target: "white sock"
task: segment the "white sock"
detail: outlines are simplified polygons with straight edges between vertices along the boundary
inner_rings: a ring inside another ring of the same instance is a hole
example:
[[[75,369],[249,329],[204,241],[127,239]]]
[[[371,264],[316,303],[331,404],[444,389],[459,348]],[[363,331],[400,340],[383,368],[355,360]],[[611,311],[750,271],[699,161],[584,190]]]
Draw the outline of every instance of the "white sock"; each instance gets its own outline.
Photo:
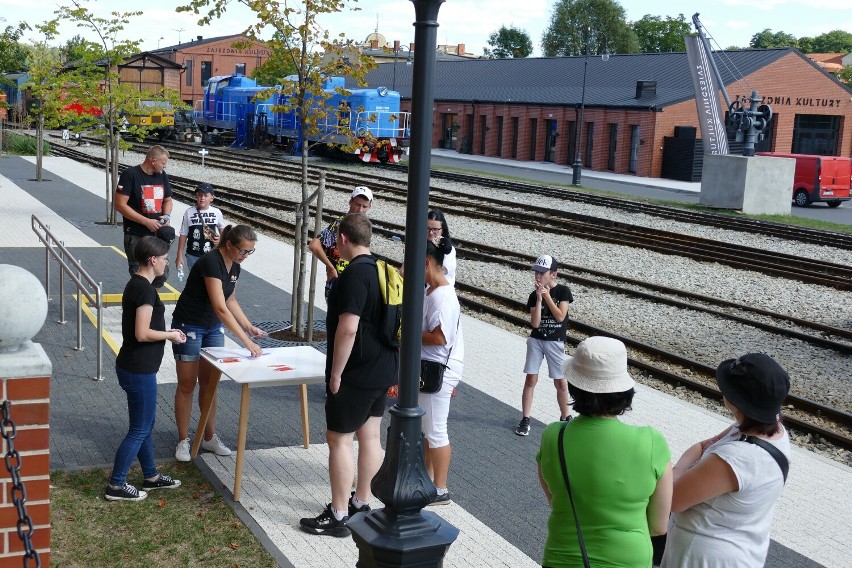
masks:
[[[336,520],[339,521],[343,519],[346,515],[345,513],[337,510],[332,506],[331,507],[331,511],[333,514]]]
[[[444,495],[444,494],[448,493],[448,492],[447,488],[444,488],[436,487],[438,496]]]
[[[368,502],[361,501],[357,496],[358,495],[353,495],[351,499],[351,501],[355,508],[359,509],[366,505],[368,505]]]

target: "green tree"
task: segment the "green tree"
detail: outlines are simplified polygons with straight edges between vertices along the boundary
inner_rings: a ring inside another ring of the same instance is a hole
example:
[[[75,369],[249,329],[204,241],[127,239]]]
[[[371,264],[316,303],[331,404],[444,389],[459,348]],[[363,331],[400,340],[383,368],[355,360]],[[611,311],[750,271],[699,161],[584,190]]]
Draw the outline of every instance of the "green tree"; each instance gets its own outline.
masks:
[[[266,0],[190,0],[189,4],[177,8],[178,12],[191,12],[201,15],[198,25],[208,25],[214,19],[223,17],[229,7],[234,4],[244,5],[255,13],[257,21],[242,32],[248,37],[258,41],[271,30],[272,39],[265,41],[280,69],[294,68],[295,81],[281,76],[274,84],[280,85],[280,106],[273,107],[274,111],[296,112],[302,161],[302,202],[296,213],[296,225],[294,271],[298,276],[295,292],[292,297],[291,320],[298,335],[305,333],[302,317],[305,294],[309,210],[311,190],[308,184],[309,148],[308,139],[328,132],[324,127],[329,123],[337,124],[340,108],[331,102],[331,93],[323,88],[331,76],[347,76],[363,86],[366,73],[376,65],[371,59],[352,49],[344,34],[337,34],[332,38],[331,33],[320,25],[318,18],[325,14],[340,12],[347,8],[346,0],[280,0],[272,4]],[[359,142],[348,129],[339,129],[334,134],[345,139],[339,144],[345,149],[354,149]],[[339,86],[334,92],[344,96],[350,93]],[[268,98],[271,91],[259,94],[256,98]],[[351,108],[352,115],[364,109]]]
[[[798,49],[804,53],[815,53],[816,51],[814,47],[814,38],[808,37],[800,37],[798,41]]]
[[[813,49],[812,53],[847,53],[852,52],[852,33],[847,32],[839,29],[836,29],[815,37],[813,41]]]
[[[509,27],[501,26],[499,30],[490,34],[488,44],[492,47],[484,50],[485,57],[493,59],[518,58],[527,58],[532,52],[532,43],[530,38],[526,31],[512,26]]]
[[[640,49],[637,37],[626,21],[624,8],[614,0],[558,0],[554,6],[549,24],[542,36],[542,49],[545,56],[573,56],[587,54],[587,43],[591,54],[600,53],[606,49],[620,53],[637,53]]]
[[[95,34],[99,41],[80,45],[85,47],[74,52],[82,57],[66,65],[60,77],[62,84],[60,96],[64,102],[58,119],[66,123],[73,117],[73,130],[92,129],[95,135],[104,137],[106,162],[105,170],[106,219],[108,223],[116,224],[116,213],[113,206],[114,191],[118,181],[118,153],[121,148],[129,146],[121,138],[119,131],[125,116],[139,110],[140,100],[162,100],[173,107],[180,107],[179,93],[168,88],[161,92],[139,91],[136,85],[119,82],[118,66],[139,51],[140,39],[132,40],[124,38],[124,31],[130,24],[132,19],[143,12],[112,12],[109,17],[102,17],[91,11],[82,0],[70,0],[70,5],[62,5],[53,13],[57,16],[41,28],[55,33],[60,21],[72,23]],[[102,117],[89,113],[71,117],[65,108],[69,102],[100,109]],[[133,127],[130,132],[141,137],[147,130],[143,128]]]
[[[852,65],[846,65],[835,75],[839,80],[847,85],[847,86],[852,87]]]
[[[92,53],[98,53],[99,49],[99,45],[89,41],[78,34],[67,40],[65,44],[60,48],[61,57],[63,62],[70,64],[79,61],[83,61]]]
[[[748,46],[751,48],[757,49],[793,47],[799,48],[799,43],[796,37],[790,34],[780,31],[773,33],[771,29],[767,28],[762,31],[753,35]]]
[[[691,24],[687,22],[683,14],[679,14],[677,18],[654,16],[649,14],[637,21],[632,23],[631,27],[638,40],[641,52],[645,53],[664,52],[685,52],[685,45],[683,36],[691,32]]]
[[[26,45],[20,42],[24,32],[31,28],[25,23],[21,23],[16,26],[7,25],[0,34],[0,74],[7,73],[21,72],[26,69],[28,52]]]

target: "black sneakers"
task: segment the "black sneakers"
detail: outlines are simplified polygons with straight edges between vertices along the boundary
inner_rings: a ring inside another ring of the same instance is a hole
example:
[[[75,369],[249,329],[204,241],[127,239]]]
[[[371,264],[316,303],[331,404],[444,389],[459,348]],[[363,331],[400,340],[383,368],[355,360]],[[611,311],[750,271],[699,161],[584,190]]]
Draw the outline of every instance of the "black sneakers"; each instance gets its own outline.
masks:
[[[153,481],[145,480],[143,481],[142,488],[147,491],[159,489],[175,489],[181,486],[181,481],[174,479],[167,475],[161,474]]]
[[[345,525],[349,518],[347,515],[342,520],[337,520],[331,510],[331,504],[329,503],[321,514],[314,518],[302,518],[300,521],[300,526],[304,531],[320,535],[328,535],[338,537],[345,537],[350,535],[350,531]]]
[[[138,490],[133,486],[127,483],[117,489],[108,484],[105,491],[105,499],[111,501],[140,501],[146,499],[148,495],[147,492]]]
[[[520,436],[528,436],[530,432],[530,417],[522,417],[521,421],[515,431],[516,434]]]
[[[437,498],[428,505],[430,506],[447,505],[452,503],[448,490],[446,493],[440,494],[436,497]]]
[[[353,491],[350,498],[348,502],[348,515],[350,518],[357,513],[362,512],[370,512],[371,508],[367,503],[359,508],[354,505],[353,500],[355,496],[355,492]]]

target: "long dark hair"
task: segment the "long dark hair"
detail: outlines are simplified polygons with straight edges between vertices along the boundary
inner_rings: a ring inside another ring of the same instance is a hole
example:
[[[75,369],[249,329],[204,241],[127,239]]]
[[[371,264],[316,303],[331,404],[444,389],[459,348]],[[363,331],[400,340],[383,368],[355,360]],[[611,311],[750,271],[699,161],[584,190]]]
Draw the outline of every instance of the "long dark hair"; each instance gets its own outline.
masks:
[[[440,222],[442,231],[442,237],[446,239],[450,244],[450,249],[452,246],[452,241],[449,228],[445,217],[441,210],[436,208],[429,211],[427,218],[429,220],[436,221]]]
[[[450,253],[452,246],[450,240],[444,236],[439,239],[433,240],[427,240],[426,249],[426,258],[430,257],[434,259],[439,266],[443,266],[443,262],[446,254]]]

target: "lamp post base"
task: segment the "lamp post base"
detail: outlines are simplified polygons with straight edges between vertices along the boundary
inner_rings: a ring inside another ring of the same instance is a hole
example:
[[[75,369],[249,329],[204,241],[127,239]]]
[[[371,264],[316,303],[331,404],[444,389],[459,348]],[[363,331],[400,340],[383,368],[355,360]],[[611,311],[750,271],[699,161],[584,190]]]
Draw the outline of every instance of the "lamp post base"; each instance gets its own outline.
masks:
[[[387,508],[365,514],[357,514],[347,525],[359,550],[359,558],[356,564],[356,568],[388,568],[392,567],[423,568],[441,568],[447,550],[457,537],[459,530],[434,513],[425,511],[405,516],[396,515]]]
[[[575,161],[572,167],[573,171],[572,178],[572,185],[577,186],[581,185],[582,169],[582,165],[579,161]]]

